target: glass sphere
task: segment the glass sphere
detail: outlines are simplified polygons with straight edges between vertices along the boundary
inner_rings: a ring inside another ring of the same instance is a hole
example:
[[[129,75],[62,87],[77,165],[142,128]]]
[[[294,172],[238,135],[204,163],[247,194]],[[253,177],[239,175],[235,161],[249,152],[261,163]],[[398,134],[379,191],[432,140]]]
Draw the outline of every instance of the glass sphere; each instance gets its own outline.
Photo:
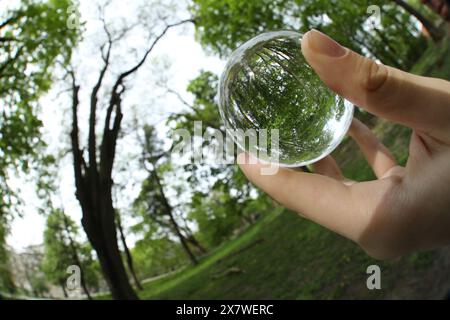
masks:
[[[233,52],[226,66],[219,83],[219,107],[221,116],[226,128],[227,135],[230,134],[239,147],[264,161],[277,162],[282,166],[291,167],[303,166],[318,161],[332,152],[343,139],[350,125],[353,115],[353,105],[329,89],[309,66],[301,52],[300,43],[302,35],[291,31],[280,31],[264,33],[248,41]]]

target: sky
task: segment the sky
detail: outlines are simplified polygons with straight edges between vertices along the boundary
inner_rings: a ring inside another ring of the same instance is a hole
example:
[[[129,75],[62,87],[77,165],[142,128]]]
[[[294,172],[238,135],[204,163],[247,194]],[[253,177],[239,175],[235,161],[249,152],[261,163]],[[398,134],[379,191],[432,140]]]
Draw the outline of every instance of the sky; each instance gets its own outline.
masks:
[[[153,78],[155,74],[162,75],[168,79],[167,86],[181,94],[185,100],[191,101],[192,97],[185,91],[188,83],[199,74],[200,70],[207,70],[220,74],[226,62],[217,57],[206,55],[199,43],[194,40],[194,29],[191,24],[175,29],[171,29],[155,48],[146,64],[136,76],[126,97],[127,103],[138,110],[143,123],[156,124],[160,135],[164,136],[168,129],[164,121],[168,113],[181,110],[183,106],[176,98],[161,94],[155,96],[155,92],[164,93],[158,86],[158,79]],[[20,187],[25,203],[23,217],[17,218],[12,222],[10,234],[6,242],[17,251],[22,251],[26,246],[42,244],[46,218],[37,212],[38,199],[35,193],[35,184],[24,177],[16,177],[12,184]],[[44,136],[49,145],[50,150],[55,151],[68,146],[68,123],[64,116],[67,112],[67,92],[63,94],[64,83],[57,83],[51,91],[40,99],[41,109],[41,118],[44,124]],[[74,57],[76,64],[80,65],[79,74],[84,75],[79,81],[82,88],[91,89],[99,64],[96,48],[92,43],[102,39],[102,31],[94,13],[95,5],[99,1],[80,0],[80,9],[82,20],[86,22],[85,38],[76,51]],[[59,201],[70,216],[79,224],[81,216],[79,205],[74,195],[73,172],[70,153],[60,164],[61,168],[58,174],[60,193]],[[110,10],[106,12],[106,18],[115,21],[126,20],[133,16],[135,7],[124,1],[113,1]],[[134,47],[139,51],[146,43],[141,32],[137,31],[126,38],[125,48]],[[127,64],[129,56],[134,54],[122,48],[115,53],[117,60],[123,64]],[[123,201],[131,200],[137,191],[136,186],[127,186],[122,197]],[[0,5],[0,10],[18,2],[14,0],[3,0]],[[177,11],[177,15],[187,17],[189,12],[182,6]],[[133,178],[136,181],[143,177],[138,171]],[[164,0],[160,2],[169,4],[170,0]],[[124,145],[118,145],[120,153]],[[132,112],[124,111],[127,117]],[[164,63],[169,61],[169,67]],[[125,219],[125,224],[131,223]],[[131,243],[136,239],[130,238]],[[172,21],[178,21],[176,17]]]

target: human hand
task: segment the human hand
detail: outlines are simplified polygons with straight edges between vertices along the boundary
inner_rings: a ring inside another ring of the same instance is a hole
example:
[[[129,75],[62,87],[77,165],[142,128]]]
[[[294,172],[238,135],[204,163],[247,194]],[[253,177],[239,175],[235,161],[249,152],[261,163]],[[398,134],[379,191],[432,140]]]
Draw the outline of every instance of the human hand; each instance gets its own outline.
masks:
[[[300,48],[308,62],[318,75],[331,89],[351,102],[378,116],[413,128],[409,150],[409,157],[405,167],[399,166],[391,154],[365,125],[354,119],[349,131],[350,136],[356,141],[379,180],[364,182],[356,182],[345,179],[333,158],[329,156],[313,165],[314,173],[301,172],[281,167],[275,175],[262,175],[261,170],[265,165],[245,153],[238,155],[238,162],[247,178],[281,204],[305,217],[330,229],[358,243],[372,256],[379,259],[394,258],[416,250],[429,249],[450,244],[450,82],[439,79],[416,76],[391,67],[378,64],[351,51],[320,32],[313,30],[304,35]]]

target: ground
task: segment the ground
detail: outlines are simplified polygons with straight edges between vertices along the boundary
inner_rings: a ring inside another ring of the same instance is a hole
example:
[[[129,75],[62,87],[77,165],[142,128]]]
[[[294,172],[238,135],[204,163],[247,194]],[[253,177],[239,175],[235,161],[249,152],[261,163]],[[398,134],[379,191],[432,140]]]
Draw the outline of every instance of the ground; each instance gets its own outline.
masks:
[[[282,211],[267,216],[249,230],[243,236],[228,243],[203,260],[199,266],[186,269],[177,274],[146,284],[144,291],[140,293],[141,298],[148,299],[282,299],[385,298],[443,298],[450,287],[449,267],[450,267],[449,250],[445,250],[415,254],[395,261],[385,262],[376,261],[367,256],[358,246],[347,240],[299,217],[293,213]],[[372,264],[378,264],[382,271],[382,289],[369,291],[366,287],[366,267]]]

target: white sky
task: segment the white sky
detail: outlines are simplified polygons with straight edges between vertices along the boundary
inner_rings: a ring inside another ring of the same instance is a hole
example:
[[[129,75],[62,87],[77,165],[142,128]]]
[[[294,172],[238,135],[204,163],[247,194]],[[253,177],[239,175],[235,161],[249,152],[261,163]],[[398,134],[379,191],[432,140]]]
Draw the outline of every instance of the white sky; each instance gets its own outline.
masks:
[[[197,76],[202,69],[208,70],[220,75],[225,63],[216,57],[206,55],[201,47],[194,39],[194,29],[192,25],[170,30],[153,51],[150,58],[131,83],[130,92],[125,99],[128,106],[135,106],[139,113],[142,123],[158,124],[159,131],[163,137],[167,129],[163,121],[167,112],[180,110],[182,106],[176,98],[164,96],[156,97],[154,93],[157,88],[154,75],[163,73],[169,79],[168,84],[172,89],[178,91],[188,102],[192,99],[186,91],[187,83]],[[20,186],[22,195],[26,203],[23,217],[15,219],[12,224],[11,233],[7,239],[7,243],[15,249],[19,251],[29,245],[42,243],[45,224],[45,217],[39,214],[36,209],[37,199],[35,192],[35,184],[23,178],[17,178],[14,182],[15,186]],[[43,111],[41,116],[44,123],[46,141],[50,144],[50,149],[54,151],[68,145],[68,123],[67,114],[68,110],[67,97],[68,93],[61,94],[63,98],[56,96],[61,89],[61,85],[56,85],[41,101]],[[81,62],[80,74],[84,75],[83,79],[79,79],[80,85],[88,91],[92,88],[91,84],[101,62],[91,42],[97,38],[101,42],[101,30],[98,22],[93,18],[93,4],[99,1],[80,0],[82,19],[87,22],[85,40],[75,54],[75,61]],[[62,201],[66,212],[79,224],[81,214],[78,203],[74,196],[72,160],[70,154],[61,164],[62,168],[58,178]],[[128,20],[133,14],[133,5],[124,1],[113,1],[113,9],[107,12],[107,19],[112,17],[115,21],[121,18]],[[132,37],[127,38],[127,47],[134,47],[139,49],[146,44],[138,30]],[[131,200],[138,190],[139,185],[126,187],[124,201]],[[10,0],[2,0],[0,6],[0,11],[18,1]],[[128,53],[122,50],[116,52],[117,58],[127,62]],[[127,145],[121,144],[118,152],[131,153],[135,150],[126,150]],[[143,177],[142,173],[133,173],[132,181],[137,181]],[[188,14],[185,9],[180,9],[176,14],[185,18]],[[170,61],[170,68],[161,68],[161,61]],[[131,110],[124,109],[125,117],[133,115]],[[88,96],[87,92],[82,92],[83,97]],[[180,21],[176,17],[170,21]],[[163,0],[162,3],[167,3],[171,0]],[[131,238],[131,242],[136,239]]]

